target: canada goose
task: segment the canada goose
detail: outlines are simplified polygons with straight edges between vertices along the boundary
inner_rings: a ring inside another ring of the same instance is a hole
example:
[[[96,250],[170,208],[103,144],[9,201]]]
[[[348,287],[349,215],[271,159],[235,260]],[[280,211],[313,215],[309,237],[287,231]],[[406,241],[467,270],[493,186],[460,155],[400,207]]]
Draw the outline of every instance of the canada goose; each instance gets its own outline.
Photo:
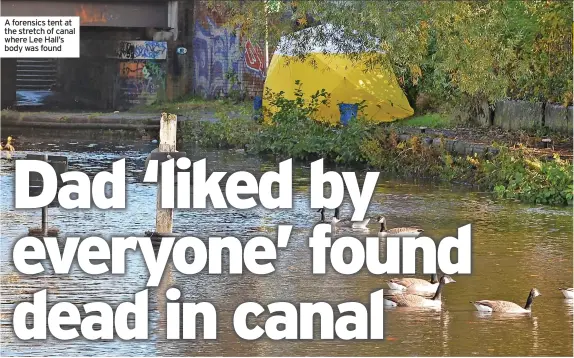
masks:
[[[340,219],[339,214],[339,208],[335,208],[335,213],[332,219],[332,225],[338,226],[341,227],[351,227],[357,229],[366,229],[367,226],[370,221],[370,218],[367,218],[362,221],[352,221],[348,219]]]
[[[437,274],[432,274],[430,281],[425,280],[420,278],[413,278],[409,277],[401,278],[394,278],[386,282],[390,289],[403,291],[414,285],[421,291],[425,291],[427,285],[431,293],[435,292],[439,282]]]
[[[409,227],[405,227],[389,229],[387,228],[386,221],[385,217],[380,216],[376,219],[381,225],[378,234],[379,237],[397,236],[404,237],[408,236],[409,237],[421,235],[419,234],[425,231],[419,228]]]
[[[319,212],[320,212],[321,216],[320,222],[323,223],[325,223],[325,217],[324,213],[325,209],[323,208],[320,209],[316,211]]]
[[[483,300],[471,302],[476,308],[479,312],[492,312],[515,313],[526,313],[531,312],[531,308],[534,298],[541,295],[540,293],[536,288],[532,288],[529,294],[527,299],[526,304],[523,308],[515,303],[507,301],[493,300]]]
[[[385,296],[384,301],[384,306],[401,307],[433,307],[437,308],[441,306],[441,295],[445,284],[457,282],[448,275],[443,275],[440,280],[439,284],[436,288],[435,293],[433,297],[429,299],[418,295],[406,293],[404,294],[398,294],[389,296]]]
[[[559,288],[560,292],[561,291],[565,298],[570,299],[574,299],[574,288]]]

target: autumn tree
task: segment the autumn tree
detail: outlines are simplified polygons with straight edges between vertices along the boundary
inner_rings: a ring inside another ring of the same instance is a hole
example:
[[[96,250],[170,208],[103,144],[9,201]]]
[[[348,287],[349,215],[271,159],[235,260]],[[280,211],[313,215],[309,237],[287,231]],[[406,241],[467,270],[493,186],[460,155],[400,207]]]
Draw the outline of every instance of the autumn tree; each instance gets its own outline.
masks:
[[[321,23],[329,23],[367,48],[375,45],[385,50],[402,85],[407,91],[424,92],[441,103],[460,104],[487,101],[491,103],[506,98],[572,103],[572,3],[565,1],[460,1],[456,0],[430,1],[408,1],[398,0],[376,1],[326,1],[322,0],[288,1],[271,0],[247,1],[215,1],[229,14],[228,25],[240,27],[242,32],[260,39],[266,38],[273,47],[281,36],[293,36],[294,23],[306,24],[308,16]],[[301,50],[308,41],[322,42],[330,39],[337,42],[337,37],[332,33],[315,34],[313,38],[297,37]]]

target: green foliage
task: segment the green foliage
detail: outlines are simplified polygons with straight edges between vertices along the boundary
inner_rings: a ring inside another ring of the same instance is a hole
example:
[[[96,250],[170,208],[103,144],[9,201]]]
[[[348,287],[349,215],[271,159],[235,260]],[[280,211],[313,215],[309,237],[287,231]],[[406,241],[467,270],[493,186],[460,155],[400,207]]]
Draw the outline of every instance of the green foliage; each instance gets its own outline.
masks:
[[[552,160],[542,161],[528,156],[523,149],[511,151],[507,148],[501,148],[500,153],[492,160],[488,160],[481,163],[475,160],[482,173],[481,181],[491,188],[499,197],[517,199],[527,202],[556,205],[572,204],[573,194],[573,168],[571,163],[563,160],[556,154]]]
[[[398,134],[393,130],[388,130],[384,128],[377,128],[371,138],[364,141],[360,149],[363,154],[367,159],[367,163],[376,169],[402,176],[415,176],[430,178],[439,178],[442,168],[441,148],[434,147],[423,144],[422,139],[414,135],[405,141],[401,141]]]
[[[459,157],[447,152],[443,146],[429,145],[424,138],[413,136],[401,139],[393,126],[379,126],[359,118],[351,120],[347,126],[334,126],[312,119],[319,105],[328,101],[330,94],[320,90],[307,101],[302,97],[300,82],[295,93],[295,99],[286,99],[283,93],[266,93],[267,99],[279,109],[271,115],[271,123],[262,125],[244,116],[222,116],[219,122],[185,121],[182,129],[184,141],[196,142],[204,146],[222,148],[248,148],[251,152],[271,154],[278,158],[290,158],[307,161],[322,158],[329,162],[350,166],[368,166],[378,170],[403,176],[414,176],[461,183],[476,184],[493,191],[500,198],[516,199],[524,202],[557,205],[571,205],[573,198],[573,167],[571,162],[555,157],[549,161],[542,161],[525,149],[512,150],[504,147],[499,147],[499,154],[491,158],[475,156]]]
[[[366,158],[360,150],[361,145],[375,126],[360,117],[352,119],[345,127],[335,126],[318,121],[315,117],[320,105],[325,105],[329,103],[330,95],[324,89],[313,94],[308,101],[304,99],[301,81],[295,81],[296,87],[294,94],[295,99],[289,99],[285,97],[283,92],[275,93],[267,91],[265,95],[271,106],[279,110],[269,114],[272,123],[264,127],[258,136],[256,143],[257,150],[270,153],[277,156],[287,156],[291,158],[307,160],[317,158],[323,158],[327,161],[351,165],[365,162]],[[359,116],[365,107],[363,103],[359,103]]]
[[[210,2],[231,14],[228,21],[230,26],[241,27],[241,32],[261,40],[266,36],[272,48],[282,35],[297,29],[292,26],[295,20],[311,17],[325,24],[329,23],[344,29],[344,36],[336,36],[332,33],[317,33],[312,36],[296,36],[297,49],[305,50],[310,41],[320,45],[330,41],[342,52],[346,52],[345,40],[352,39],[366,50],[374,46],[386,50],[401,85],[412,94],[411,89],[430,95],[437,101],[451,106],[484,101],[493,102],[510,97],[516,99],[545,100],[567,104],[572,102],[572,1],[535,1],[531,0],[513,1],[500,0],[466,1],[451,0],[435,1],[409,1],[397,0],[375,1],[344,1],[336,2],[320,0],[285,1],[280,11],[270,12],[263,1],[229,1]],[[383,57],[373,57],[368,61],[382,61]],[[356,57],[356,51],[347,54],[352,58]],[[373,38],[381,39],[378,43]]]
[[[572,103],[572,55],[573,51],[572,44],[572,20],[573,6],[572,2],[562,1],[523,1],[525,11],[531,21],[529,37],[521,44],[517,56],[518,60],[514,70],[515,78],[510,95],[519,98],[546,100],[561,103],[565,105]],[[514,22],[517,31],[524,31],[521,24]]]
[[[247,148],[255,139],[259,127],[258,124],[249,117],[247,109],[243,108],[233,116],[229,116],[229,111],[221,111],[216,114],[217,120],[213,121],[187,120],[181,122],[180,129],[180,139],[185,143],[196,143],[203,147],[226,148]]]
[[[203,129],[201,138],[199,138],[198,143],[205,146],[224,148],[245,148],[253,142],[256,125],[252,120],[244,118],[233,118],[225,117],[216,122],[202,122]]]
[[[311,95],[308,103],[304,98],[304,94],[302,88],[302,84],[300,80],[295,80],[296,87],[294,91],[295,100],[286,99],[283,91],[276,93],[271,92],[267,87],[263,98],[269,101],[270,106],[280,109],[275,113],[269,113],[272,117],[272,122],[277,125],[288,124],[295,124],[304,123],[312,118],[318,110],[320,105],[329,105],[330,95],[323,89]]]
[[[205,113],[225,113],[237,111],[245,112],[251,109],[254,103],[246,101],[239,103],[230,98],[224,98],[209,100],[202,97],[194,96],[188,96],[175,101],[155,103],[145,106],[137,108],[134,112],[149,113],[159,113],[163,112],[172,113],[189,117],[195,117],[198,112]]]
[[[229,90],[226,97],[231,100],[235,101],[239,101],[245,98],[245,93],[242,89],[240,80],[235,70],[231,69],[225,73],[225,77],[229,82]]]
[[[318,91],[310,97],[309,102],[304,99],[300,81],[296,81],[295,100],[288,99],[284,96],[284,92],[274,93],[267,90],[264,96],[271,106],[277,108],[277,112],[267,114],[271,117],[271,125],[265,126],[256,143],[258,150],[265,151],[278,156],[287,155],[296,159],[307,159],[312,155],[325,156],[330,150],[334,135],[329,127],[312,119],[320,104],[328,104],[329,96],[324,90]]]
[[[416,127],[439,128],[448,128],[452,125],[451,120],[447,117],[441,114],[437,113],[428,113],[423,115],[413,117],[395,122],[396,126],[403,127]]]

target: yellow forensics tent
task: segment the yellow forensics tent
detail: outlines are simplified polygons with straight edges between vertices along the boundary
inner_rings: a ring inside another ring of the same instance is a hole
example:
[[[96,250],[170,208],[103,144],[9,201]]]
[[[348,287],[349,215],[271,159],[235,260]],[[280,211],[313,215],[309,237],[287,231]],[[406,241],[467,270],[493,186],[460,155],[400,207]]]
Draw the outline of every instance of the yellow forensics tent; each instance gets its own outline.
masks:
[[[359,59],[350,59],[347,53],[359,51],[359,45],[352,42],[346,37],[335,42],[331,40],[321,41],[322,45],[317,45],[313,38],[318,32],[334,34],[332,25],[323,25],[306,29],[293,34],[288,38],[282,38],[273,56],[269,66],[264,87],[275,93],[283,91],[287,99],[294,99],[295,81],[299,80],[302,84],[302,90],[306,99],[319,90],[324,89],[331,94],[330,103],[319,107],[315,119],[339,124],[341,117],[339,104],[355,104],[364,101],[363,115],[368,119],[378,122],[387,122],[412,116],[414,112],[398,83],[384,52],[377,50],[359,53]],[[374,66],[366,66],[366,61],[374,53],[385,60]],[[278,109],[271,106],[268,99],[264,98],[263,106],[272,113]],[[299,54],[305,54],[304,60],[300,60]]]

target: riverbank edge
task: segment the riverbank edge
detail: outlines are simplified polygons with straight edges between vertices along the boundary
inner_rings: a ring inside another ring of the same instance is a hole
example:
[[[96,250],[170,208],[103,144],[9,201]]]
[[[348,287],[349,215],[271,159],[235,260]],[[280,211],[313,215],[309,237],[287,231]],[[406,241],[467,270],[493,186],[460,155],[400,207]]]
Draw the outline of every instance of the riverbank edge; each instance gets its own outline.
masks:
[[[49,112],[28,112],[8,111],[4,110],[1,114],[2,127],[54,128],[55,129],[99,129],[126,130],[149,129],[159,129],[160,115],[153,113],[132,113],[128,112],[116,113],[93,113],[89,112],[83,113]]]
[[[572,205],[573,193],[573,174],[571,158],[564,160],[550,148],[540,149],[521,145],[509,146],[493,143],[489,145],[465,142],[440,136],[433,138],[423,133],[413,134],[400,133],[392,126],[379,126],[357,121],[345,127],[327,127],[312,121],[279,123],[271,126],[258,124],[253,121],[227,118],[215,123],[184,122],[178,131],[178,135],[185,143],[195,143],[205,148],[234,149],[245,150],[253,154],[270,155],[277,160],[291,159],[306,162],[323,159],[328,163],[351,169],[380,171],[401,177],[414,177],[433,181],[474,186],[492,192],[496,197],[516,200],[527,203],[563,206]],[[296,139],[292,138],[294,133],[299,133]]]
[[[41,130],[70,130],[75,132],[83,130],[89,130],[90,137],[94,139],[101,138],[106,139],[112,136],[139,138],[147,139],[149,137],[154,138],[159,130],[160,114],[156,113],[132,112],[122,112],[104,113],[84,112],[80,113],[66,112],[21,112],[10,110],[2,110],[1,115],[1,126],[5,137],[15,129],[22,132]],[[412,136],[421,136],[425,142],[437,145],[437,141],[444,141],[445,148],[453,154],[462,155],[469,155],[480,154],[497,149],[492,149],[493,139],[490,144],[480,141],[458,139],[456,135],[450,136],[444,134],[445,128],[433,128],[423,129],[408,127],[396,127],[403,140],[407,140]],[[213,111],[198,111],[197,116],[178,115],[178,121],[196,120],[213,122],[217,120]],[[552,157],[556,151],[552,147],[544,148],[542,143],[538,143],[536,149],[542,157]],[[565,156],[572,157],[572,151]],[[114,135],[113,131],[121,131]],[[564,157],[563,150],[560,154]]]
[[[513,153],[525,167],[531,161],[552,162],[564,162],[553,148],[518,147],[495,143],[480,143],[445,137],[439,129],[427,129],[379,126],[376,130],[386,138],[370,144],[372,153],[365,155],[352,148],[346,149],[353,159],[336,160],[320,150],[309,153],[310,157],[325,159],[347,167],[362,169],[368,167],[378,170],[388,171],[397,176],[413,176],[446,182],[479,186],[495,192],[498,196],[545,204],[550,201],[571,205],[571,190],[565,193],[565,188],[559,187],[560,194],[556,194],[556,188],[551,189],[552,194],[546,192],[543,186],[529,194],[530,199],[520,198],[521,194],[514,193],[517,180],[507,179],[502,182],[489,180],[476,170],[478,166],[501,162],[497,157],[501,150],[507,153],[504,160],[509,161],[509,153]],[[47,136],[88,137],[94,140],[108,140],[114,138],[145,140],[156,139],[159,128],[159,115],[152,113],[67,113],[33,112],[25,113],[2,111],[2,136],[12,135],[26,137]],[[261,125],[249,118],[225,117],[216,121],[180,116],[181,124],[178,130],[178,141],[183,144],[198,143],[202,146],[233,149],[243,149],[260,154],[269,154],[265,144],[257,146],[257,134],[265,130],[267,126]],[[559,200],[546,199],[546,195],[561,196]],[[287,159],[292,154],[287,151],[278,155]],[[385,160],[395,162],[392,171]],[[536,198],[538,189],[544,191],[541,198]],[[403,168],[402,162],[408,163],[412,168]],[[571,160],[571,150],[566,157]],[[323,138],[311,138],[319,142]],[[564,171],[562,166],[558,171]]]

